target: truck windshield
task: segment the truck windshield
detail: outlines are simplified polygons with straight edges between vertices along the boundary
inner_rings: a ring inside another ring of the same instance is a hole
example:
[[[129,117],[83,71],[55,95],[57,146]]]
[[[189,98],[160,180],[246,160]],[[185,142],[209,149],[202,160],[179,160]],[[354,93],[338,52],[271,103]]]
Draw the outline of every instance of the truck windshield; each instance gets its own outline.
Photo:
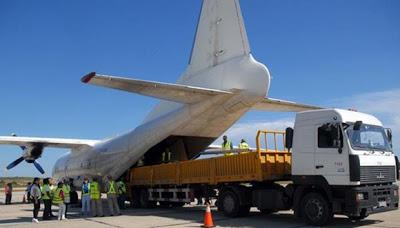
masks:
[[[356,150],[374,150],[387,151],[391,152],[392,149],[386,134],[384,128],[380,126],[376,126],[372,125],[362,124],[359,130],[354,130],[353,125],[349,125],[346,130],[347,135],[351,143],[352,148]]]

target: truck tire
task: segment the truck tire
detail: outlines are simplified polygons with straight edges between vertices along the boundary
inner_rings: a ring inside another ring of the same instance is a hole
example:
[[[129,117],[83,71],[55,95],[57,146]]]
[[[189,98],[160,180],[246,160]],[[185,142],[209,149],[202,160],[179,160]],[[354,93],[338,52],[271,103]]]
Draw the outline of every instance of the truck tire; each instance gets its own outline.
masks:
[[[221,198],[219,204],[220,204],[222,209],[225,216],[230,217],[239,217],[245,211],[241,211],[240,203],[239,198],[234,192],[230,191],[225,191],[221,196]]]
[[[332,209],[328,201],[320,194],[316,192],[306,194],[302,199],[301,202],[301,208],[302,216],[308,224],[315,226],[322,226],[328,224],[333,218],[333,214]]]
[[[148,193],[149,194],[147,189],[142,189],[140,192],[139,200],[140,202],[140,206],[143,208],[154,208],[156,206],[156,202],[154,201],[149,201],[149,197]]]

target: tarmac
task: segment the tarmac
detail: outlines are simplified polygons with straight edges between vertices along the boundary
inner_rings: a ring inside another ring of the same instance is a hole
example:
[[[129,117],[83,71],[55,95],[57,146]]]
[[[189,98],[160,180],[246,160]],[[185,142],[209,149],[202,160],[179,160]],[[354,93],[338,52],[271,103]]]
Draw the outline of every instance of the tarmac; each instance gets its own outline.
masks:
[[[4,205],[4,192],[0,196],[0,228],[5,227],[49,227],[53,228],[70,227],[150,227],[201,227],[203,223],[203,219],[205,208],[204,206],[187,205],[181,208],[130,209],[123,210],[121,216],[107,217],[107,207],[105,203],[103,208],[105,212],[106,217],[81,217],[79,208],[72,208],[68,220],[60,221],[56,220],[46,221],[42,221],[38,224],[32,224],[32,204],[21,204],[23,192],[15,192],[13,196],[13,205]],[[252,209],[248,217],[240,218],[227,218],[213,206],[212,213],[214,224],[218,227],[289,227],[293,228],[308,227],[300,220],[295,218],[291,211],[285,211],[276,213],[269,215],[263,215],[255,209]],[[400,210],[370,215],[367,219],[358,222],[353,222],[343,216],[336,216],[330,227],[370,227],[389,228],[400,227]],[[54,214],[57,214],[57,207],[53,206]],[[41,210],[39,216],[43,215]],[[43,209],[43,204],[40,208]]]

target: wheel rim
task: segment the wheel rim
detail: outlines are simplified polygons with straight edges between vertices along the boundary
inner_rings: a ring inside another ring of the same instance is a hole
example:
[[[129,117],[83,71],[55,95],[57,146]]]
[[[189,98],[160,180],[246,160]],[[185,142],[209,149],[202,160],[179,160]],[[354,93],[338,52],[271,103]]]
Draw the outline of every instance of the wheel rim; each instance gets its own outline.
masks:
[[[224,211],[228,212],[229,213],[233,211],[235,206],[235,202],[234,198],[230,195],[228,195],[224,197],[223,203]]]
[[[305,206],[307,217],[314,221],[319,220],[323,215],[324,209],[322,203],[317,199],[310,199],[312,200],[308,200]]]

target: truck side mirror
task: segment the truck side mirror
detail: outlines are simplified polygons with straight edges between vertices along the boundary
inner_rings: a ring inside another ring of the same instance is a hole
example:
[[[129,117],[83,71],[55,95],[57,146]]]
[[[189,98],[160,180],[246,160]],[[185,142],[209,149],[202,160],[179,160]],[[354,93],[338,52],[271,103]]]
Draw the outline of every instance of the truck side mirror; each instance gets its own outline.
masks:
[[[389,142],[392,143],[392,132],[390,128],[387,128],[386,131],[388,138]]]
[[[293,135],[294,131],[293,128],[288,127],[287,129],[286,127],[285,134],[285,146],[288,150],[289,151],[291,150],[293,142]]]
[[[356,121],[353,127],[353,130],[357,131],[360,130],[361,126],[363,123],[362,121]]]

